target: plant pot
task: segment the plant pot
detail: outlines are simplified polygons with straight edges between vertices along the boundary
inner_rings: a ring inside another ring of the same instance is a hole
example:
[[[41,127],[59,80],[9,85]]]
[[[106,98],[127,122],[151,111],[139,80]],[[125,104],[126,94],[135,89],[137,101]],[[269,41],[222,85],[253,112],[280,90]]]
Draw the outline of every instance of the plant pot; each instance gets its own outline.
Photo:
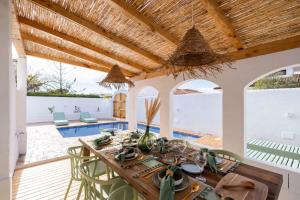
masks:
[[[148,126],[146,126],[146,130],[145,132],[140,138],[138,142],[138,147],[141,151],[146,152],[150,152],[153,146],[156,139],[156,136],[152,133],[150,133],[149,129],[151,128]]]

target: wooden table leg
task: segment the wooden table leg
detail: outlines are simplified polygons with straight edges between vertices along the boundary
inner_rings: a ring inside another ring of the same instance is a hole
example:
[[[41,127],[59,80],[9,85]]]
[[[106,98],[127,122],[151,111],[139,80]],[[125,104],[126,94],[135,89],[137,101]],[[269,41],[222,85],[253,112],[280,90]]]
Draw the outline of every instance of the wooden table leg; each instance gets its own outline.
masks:
[[[84,147],[83,148],[83,156],[90,156],[90,150],[88,148]],[[88,159],[85,159],[84,162],[89,161]]]

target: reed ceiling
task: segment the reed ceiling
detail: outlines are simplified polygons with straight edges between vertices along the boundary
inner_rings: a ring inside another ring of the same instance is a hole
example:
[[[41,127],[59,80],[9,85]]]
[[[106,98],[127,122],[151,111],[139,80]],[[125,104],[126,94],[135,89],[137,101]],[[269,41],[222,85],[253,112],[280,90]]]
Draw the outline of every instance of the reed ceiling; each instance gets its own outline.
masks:
[[[237,59],[270,53],[300,46],[300,1],[296,0],[14,0],[14,7],[26,54],[91,68],[107,72],[115,64],[119,65],[128,77],[140,77],[149,78],[148,74],[154,74],[161,71],[161,68],[185,33],[192,25],[192,12],[194,23],[214,50],[219,53],[230,55],[233,59]]]

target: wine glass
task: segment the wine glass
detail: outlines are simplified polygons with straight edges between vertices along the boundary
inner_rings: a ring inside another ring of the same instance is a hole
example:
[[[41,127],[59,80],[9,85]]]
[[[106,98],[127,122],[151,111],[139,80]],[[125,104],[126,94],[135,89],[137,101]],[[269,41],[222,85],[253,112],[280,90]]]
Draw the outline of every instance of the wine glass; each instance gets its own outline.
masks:
[[[195,164],[199,166],[203,172],[205,165],[206,167],[207,161],[207,154],[205,153],[202,154],[198,153],[194,155],[194,160]]]
[[[187,145],[186,141],[181,142],[183,143],[178,144],[178,150],[180,151],[180,155],[183,157],[185,151],[187,147]]]

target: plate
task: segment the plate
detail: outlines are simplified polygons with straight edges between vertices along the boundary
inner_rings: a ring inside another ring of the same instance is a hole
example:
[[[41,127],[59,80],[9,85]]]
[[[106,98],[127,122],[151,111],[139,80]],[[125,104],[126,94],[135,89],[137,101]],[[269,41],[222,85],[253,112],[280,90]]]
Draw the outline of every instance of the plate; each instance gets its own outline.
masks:
[[[173,191],[177,192],[182,191],[189,187],[189,179],[186,174],[183,173],[182,176],[183,176],[183,180],[182,183],[176,186],[175,185],[175,190]],[[160,187],[159,172],[158,172],[154,174],[152,180],[154,184],[157,188],[161,188]]]
[[[108,139],[105,141],[104,141],[97,146],[95,144],[95,149],[99,150],[97,149],[99,149],[104,145],[106,145],[110,143],[111,141],[112,143],[112,139],[110,138]]]
[[[135,149],[135,151],[134,155],[130,157],[126,157],[126,155],[124,161],[128,161],[136,159],[139,155],[138,150]],[[117,156],[119,155],[115,155],[115,159],[118,160]]]
[[[197,165],[193,163],[185,163],[181,164],[182,171],[183,170],[188,173],[195,174],[199,174],[203,172],[203,168],[202,168]]]
[[[225,158],[215,157],[216,163],[218,165],[223,164],[225,160],[223,159]]]

